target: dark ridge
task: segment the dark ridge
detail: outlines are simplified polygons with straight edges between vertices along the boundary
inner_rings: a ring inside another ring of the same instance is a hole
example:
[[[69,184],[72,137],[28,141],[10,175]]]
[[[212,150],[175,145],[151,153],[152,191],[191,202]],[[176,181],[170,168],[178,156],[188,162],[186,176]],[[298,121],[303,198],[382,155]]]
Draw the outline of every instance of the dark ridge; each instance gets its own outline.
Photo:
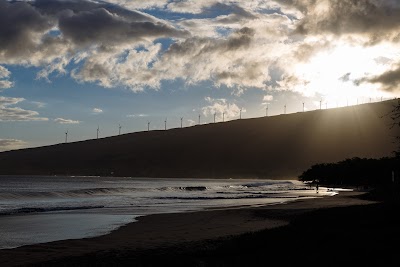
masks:
[[[248,178],[267,178],[276,179],[295,178],[315,163],[334,162],[353,157],[378,158],[388,156],[397,148],[393,138],[400,133],[398,129],[390,129],[391,119],[387,115],[398,101],[385,101],[383,102],[341,108],[250,119],[245,119],[164,131],[138,132],[100,139],[4,152],[0,153],[0,175],[84,175],[150,177]]]

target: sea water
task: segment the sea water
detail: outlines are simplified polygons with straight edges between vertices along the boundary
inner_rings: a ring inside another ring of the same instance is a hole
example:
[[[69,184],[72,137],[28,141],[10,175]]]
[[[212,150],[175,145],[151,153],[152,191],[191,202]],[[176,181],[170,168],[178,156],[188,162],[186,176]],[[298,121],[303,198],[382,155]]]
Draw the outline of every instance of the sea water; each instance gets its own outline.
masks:
[[[173,213],[206,209],[277,204],[304,198],[334,195],[335,191],[320,189],[318,194],[303,183],[295,180],[272,180],[248,179],[244,180],[230,179],[173,179],[102,177],[65,177],[53,176],[49,177],[33,176],[29,177],[5,176],[0,176],[0,249],[11,248],[32,244],[61,240],[96,236],[105,234],[123,225],[134,221],[139,216],[162,213]]]

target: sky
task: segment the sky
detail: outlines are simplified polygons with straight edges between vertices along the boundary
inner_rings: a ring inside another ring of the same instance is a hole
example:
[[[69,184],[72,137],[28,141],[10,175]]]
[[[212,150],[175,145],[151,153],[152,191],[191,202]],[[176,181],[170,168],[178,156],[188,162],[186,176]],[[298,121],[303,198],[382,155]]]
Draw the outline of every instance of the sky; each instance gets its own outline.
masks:
[[[133,132],[164,129],[165,120],[168,128],[183,127],[201,124],[223,121],[258,117],[298,112],[307,111],[321,108],[333,108],[389,99],[400,96],[400,0],[200,0],[150,0],[146,1],[126,0],[92,1],[86,0],[40,0],[12,1],[0,0],[0,151],[55,144],[65,142],[65,133],[68,132],[68,142],[95,139],[99,128],[99,138]]]

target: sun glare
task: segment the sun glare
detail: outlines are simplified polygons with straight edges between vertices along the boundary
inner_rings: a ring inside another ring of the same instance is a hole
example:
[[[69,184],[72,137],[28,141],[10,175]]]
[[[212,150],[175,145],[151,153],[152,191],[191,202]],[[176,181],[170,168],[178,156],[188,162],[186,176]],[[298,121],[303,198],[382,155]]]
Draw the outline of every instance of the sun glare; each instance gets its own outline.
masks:
[[[369,47],[341,45],[329,51],[316,54],[309,62],[295,66],[295,75],[305,81],[307,81],[306,85],[300,90],[308,96],[320,96],[325,103],[332,107],[349,105],[353,105],[359,103],[364,103],[368,101],[375,101],[379,99],[393,97],[387,92],[381,92],[379,84],[373,84],[365,82],[360,82],[367,77],[372,77],[382,73],[390,69],[392,60],[397,57],[394,46],[384,45]],[[382,58],[386,59],[386,62],[380,62]]]

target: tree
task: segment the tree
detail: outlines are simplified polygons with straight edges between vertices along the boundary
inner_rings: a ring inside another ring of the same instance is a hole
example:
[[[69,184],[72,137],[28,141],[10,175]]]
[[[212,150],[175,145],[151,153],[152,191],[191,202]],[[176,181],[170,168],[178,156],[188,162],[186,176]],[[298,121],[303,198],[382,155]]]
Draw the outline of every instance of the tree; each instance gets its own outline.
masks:
[[[390,114],[390,116],[393,121],[391,128],[398,127],[400,127],[400,100],[398,97],[397,102]],[[399,144],[398,143],[398,147],[397,151],[394,152],[396,158],[400,158],[400,136],[396,136],[396,139]]]

